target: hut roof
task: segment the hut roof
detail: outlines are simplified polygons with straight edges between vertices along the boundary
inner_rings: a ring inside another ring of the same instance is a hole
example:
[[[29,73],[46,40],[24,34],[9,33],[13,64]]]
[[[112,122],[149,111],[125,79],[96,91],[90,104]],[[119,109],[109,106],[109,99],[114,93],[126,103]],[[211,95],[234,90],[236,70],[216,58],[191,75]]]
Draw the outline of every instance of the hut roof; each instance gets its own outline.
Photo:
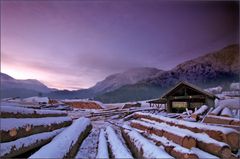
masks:
[[[191,88],[196,91],[205,95],[211,98],[219,98],[213,94],[203,90],[203,89],[200,88],[192,84],[185,81],[182,81],[180,82],[175,86],[161,96],[161,98],[166,98],[166,96],[167,96],[173,91],[177,89],[181,86],[184,85]]]

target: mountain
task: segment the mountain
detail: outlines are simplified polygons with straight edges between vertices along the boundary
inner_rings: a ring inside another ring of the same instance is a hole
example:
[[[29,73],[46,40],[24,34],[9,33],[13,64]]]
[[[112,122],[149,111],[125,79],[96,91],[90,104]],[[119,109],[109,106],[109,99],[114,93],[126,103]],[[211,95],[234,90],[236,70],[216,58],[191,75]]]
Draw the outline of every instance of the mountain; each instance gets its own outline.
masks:
[[[110,92],[119,88],[125,85],[134,84],[135,84],[140,81],[147,79],[150,77],[152,77],[157,74],[162,72],[164,71],[154,68],[149,68],[147,67],[143,68],[136,68],[128,70],[122,73],[118,73],[107,77],[102,81],[97,83],[96,85],[89,89],[96,93],[105,92]]]
[[[105,93],[110,92],[122,87],[123,86],[131,84],[134,84],[138,82],[154,76],[164,71],[154,68],[144,67],[142,68],[136,68],[130,69],[124,72],[111,75],[105,78],[103,81],[99,82],[94,86],[88,89],[75,90],[75,91],[64,90],[54,91],[47,94],[45,95],[54,98],[94,98],[94,97]]]
[[[88,89],[77,90],[73,91],[65,90],[55,90],[49,88],[37,80],[17,80],[5,74],[1,73],[1,98],[18,96],[21,97],[29,97],[41,93],[45,96],[53,98],[91,98],[107,103],[121,102],[143,100],[154,98],[157,98],[168,89],[173,86],[178,82],[184,80],[197,85],[203,88],[212,87],[219,85],[226,87],[228,87],[230,83],[239,81],[240,68],[239,61],[239,45],[230,45],[220,50],[185,62],[183,62],[172,69],[167,71],[160,70],[156,68],[137,68],[128,70],[124,72],[111,75],[105,78],[103,81],[99,82],[94,86]]]
[[[151,98],[155,98],[159,97],[162,93],[174,85],[178,82],[184,80],[197,85],[204,88],[209,87],[220,85],[227,87],[229,83],[239,81],[240,68],[239,61],[239,45],[230,45],[218,51],[211,53],[205,55],[192,60],[190,60],[178,65],[171,70],[167,71],[162,71],[156,75],[140,81],[134,84],[126,85],[119,88],[113,91],[102,94],[95,97],[95,99],[105,102],[121,102],[139,100],[143,100]]]
[[[40,93],[48,93],[56,89],[51,89],[46,86],[42,83],[37,80],[31,79],[23,80],[19,80],[15,79],[8,75],[3,73],[0,73],[1,83],[1,98],[10,97],[17,97],[15,96],[22,97],[27,97],[35,95],[37,95]]]

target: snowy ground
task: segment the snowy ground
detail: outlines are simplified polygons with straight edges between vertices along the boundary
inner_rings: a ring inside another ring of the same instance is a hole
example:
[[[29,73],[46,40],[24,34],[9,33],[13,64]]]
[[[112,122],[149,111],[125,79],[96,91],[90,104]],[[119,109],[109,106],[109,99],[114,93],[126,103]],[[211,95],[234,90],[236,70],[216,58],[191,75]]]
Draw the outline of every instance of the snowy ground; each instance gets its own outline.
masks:
[[[76,158],[96,158],[98,147],[99,133],[101,129],[105,129],[109,126],[110,126],[115,130],[117,131],[117,136],[119,136],[122,143],[126,145],[124,140],[120,131],[120,126],[122,126],[124,122],[124,120],[123,119],[127,117],[131,114],[135,112],[147,112],[153,114],[160,114],[163,116],[167,116],[168,114],[161,111],[161,109],[153,107],[150,108],[148,103],[145,102],[147,101],[141,101],[141,107],[130,108],[126,109],[122,109],[125,103],[105,104],[104,107],[106,109],[80,109],[74,108],[71,110],[67,110],[68,116],[74,120],[75,120],[81,117],[86,117],[90,119],[93,126],[93,128],[87,138],[82,143],[76,156]],[[239,109],[239,100],[236,99],[238,98],[233,98],[229,99],[225,98],[225,100],[215,101],[217,102],[217,106],[222,107],[223,105],[223,107],[231,105],[234,109]],[[10,102],[2,102],[1,105],[4,106],[4,105],[18,107],[19,109],[22,107],[33,107],[41,109],[51,109],[55,110],[55,108],[53,107],[43,107],[35,105],[34,106],[30,105],[26,105],[22,103],[14,102],[8,103]],[[235,113],[235,115],[239,116],[239,114]],[[45,110],[42,111],[45,112]],[[170,114],[173,115],[175,114]]]
[[[95,110],[91,109],[87,110],[83,110],[77,109],[68,112],[68,114],[71,118],[76,119],[83,116],[88,117],[90,118],[92,122],[93,128],[90,134],[89,135],[84,141],[80,147],[79,151],[76,157],[77,158],[95,158],[97,154],[98,144],[98,140],[100,129],[104,129],[108,126],[112,127],[116,130],[118,135],[123,142],[124,144],[124,141],[121,135],[119,128],[120,125],[121,127],[124,121],[122,120],[121,119],[129,114],[129,113],[139,111],[151,112],[158,113],[158,111],[154,108],[149,108],[147,104],[140,108],[126,109],[121,109],[124,104],[122,103],[118,103],[116,104],[109,104],[105,105],[106,109],[102,110],[103,109]]]

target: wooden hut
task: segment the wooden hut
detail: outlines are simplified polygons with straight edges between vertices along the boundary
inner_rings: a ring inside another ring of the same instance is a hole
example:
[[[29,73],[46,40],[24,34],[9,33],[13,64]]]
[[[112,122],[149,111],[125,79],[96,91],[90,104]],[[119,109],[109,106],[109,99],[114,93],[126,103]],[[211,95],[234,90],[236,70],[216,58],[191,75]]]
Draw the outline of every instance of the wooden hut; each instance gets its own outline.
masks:
[[[189,110],[193,110],[196,108],[198,108],[203,105],[207,105],[209,107],[214,107],[214,102],[215,98],[219,98],[215,96],[215,95],[205,91],[198,87],[194,85],[184,81],[179,82],[179,83],[164,94],[163,94],[159,100],[150,101],[149,100],[150,105],[151,103],[155,103],[155,104],[159,101],[159,104],[161,104],[165,101],[167,104],[167,108],[166,106],[167,112],[176,112],[180,113],[186,110],[187,107]]]

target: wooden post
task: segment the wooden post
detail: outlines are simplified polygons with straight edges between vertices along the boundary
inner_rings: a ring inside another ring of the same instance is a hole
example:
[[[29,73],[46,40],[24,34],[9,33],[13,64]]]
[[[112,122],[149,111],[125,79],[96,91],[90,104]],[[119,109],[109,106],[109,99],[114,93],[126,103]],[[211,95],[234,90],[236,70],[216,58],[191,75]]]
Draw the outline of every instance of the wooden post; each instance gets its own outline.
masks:
[[[190,106],[190,100],[188,100],[187,103],[187,107],[189,110]]]
[[[168,98],[167,103],[167,111],[168,113],[172,112],[172,100],[171,102]]]

